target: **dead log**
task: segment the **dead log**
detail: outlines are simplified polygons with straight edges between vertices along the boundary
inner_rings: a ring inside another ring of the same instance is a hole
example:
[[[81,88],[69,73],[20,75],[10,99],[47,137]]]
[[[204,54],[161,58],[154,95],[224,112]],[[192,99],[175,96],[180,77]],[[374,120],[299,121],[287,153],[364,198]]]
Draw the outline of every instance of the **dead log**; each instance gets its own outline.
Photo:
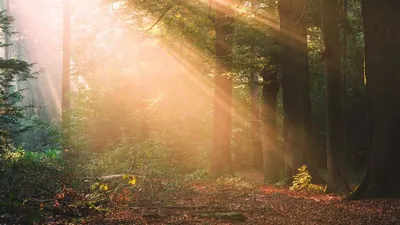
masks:
[[[209,218],[223,220],[228,220],[233,221],[244,222],[247,218],[246,216],[240,213],[235,212],[221,213],[215,212],[217,213],[207,213],[199,214],[199,216],[205,218]]]

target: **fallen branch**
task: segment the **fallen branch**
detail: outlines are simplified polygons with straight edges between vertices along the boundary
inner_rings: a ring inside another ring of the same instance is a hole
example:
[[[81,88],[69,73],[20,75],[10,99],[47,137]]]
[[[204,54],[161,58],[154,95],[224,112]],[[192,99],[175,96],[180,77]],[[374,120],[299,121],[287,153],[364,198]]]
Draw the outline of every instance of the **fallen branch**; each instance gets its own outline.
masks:
[[[161,215],[154,213],[146,213],[142,215],[142,217],[147,218],[156,219],[161,218]]]
[[[215,209],[213,210],[222,209],[224,208],[220,207],[210,206],[204,205],[166,205],[165,208],[172,209],[179,209],[186,210],[184,209],[191,210],[189,209],[193,210],[210,209]]]
[[[210,218],[223,220],[227,220],[243,222],[248,218],[246,216],[240,213],[234,212],[230,212],[226,213],[207,213],[199,214],[200,217],[206,218]]]
[[[114,175],[109,175],[103,176],[96,178],[86,178],[83,180],[89,181],[94,181],[92,180],[101,181],[116,179],[121,178],[125,176],[129,176],[137,178],[146,178],[146,176],[139,175],[127,174],[112,174]]]
[[[160,202],[156,202],[142,203],[136,202],[138,203],[127,203],[131,206],[140,207],[144,208],[145,207],[152,207],[169,209],[178,210],[209,210],[204,212],[220,210],[226,211],[228,209],[218,206],[198,205],[164,205]]]

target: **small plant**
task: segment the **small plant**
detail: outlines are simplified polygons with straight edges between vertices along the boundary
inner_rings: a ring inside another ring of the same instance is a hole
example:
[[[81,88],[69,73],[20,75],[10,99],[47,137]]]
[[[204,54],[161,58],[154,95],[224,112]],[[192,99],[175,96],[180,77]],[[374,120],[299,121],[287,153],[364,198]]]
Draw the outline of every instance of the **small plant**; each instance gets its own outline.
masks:
[[[203,169],[199,169],[197,170],[193,173],[185,175],[184,180],[184,182],[188,182],[204,180],[206,179],[208,175],[207,174],[207,170]]]
[[[295,190],[299,191],[302,190],[306,190],[308,193],[309,191],[316,192],[324,192],[324,187],[319,186],[311,183],[311,179],[312,179],[311,175],[309,173],[306,165],[303,165],[299,168],[298,169],[299,173],[293,176],[293,180],[292,185],[290,188],[290,190]]]
[[[310,186],[312,177],[311,176],[309,173],[306,165],[302,165],[298,170],[299,172],[295,175],[293,176],[293,180],[292,185],[290,188],[290,190],[308,190],[309,186]]]

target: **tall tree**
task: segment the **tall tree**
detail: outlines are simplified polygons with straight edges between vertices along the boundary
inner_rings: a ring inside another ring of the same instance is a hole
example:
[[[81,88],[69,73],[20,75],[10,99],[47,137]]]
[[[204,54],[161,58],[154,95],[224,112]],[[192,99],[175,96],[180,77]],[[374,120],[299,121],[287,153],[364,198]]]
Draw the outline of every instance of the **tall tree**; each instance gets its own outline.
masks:
[[[6,32],[4,37],[5,38],[5,42],[4,42],[6,46],[4,48],[4,59],[6,60],[10,59],[10,50],[9,52],[10,46],[9,47],[10,43],[10,34]],[[10,15],[10,3],[9,1],[11,0],[4,0],[5,8],[5,9],[7,13],[7,15]]]
[[[250,99],[251,105],[251,142],[253,161],[252,159],[254,169],[262,170],[264,162],[263,157],[263,152],[261,138],[261,123],[260,118],[259,95],[259,71],[252,71],[251,78],[250,94],[251,100]],[[253,12],[256,8],[256,0],[251,0],[251,8]]]
[[[70,63],[71,45],[70,41],[71,19],[71,0],[63,0],[63,32],[62,55],[62,109],[62,119],[65,120],[65,110],[70,109],[70,101],[68,95],[70,88]]]
[[[399,187],[400,183],[399,163],[400,157],[398,135],[400,131],[400,94],[399,90],[400,82],[400,69],[399,65],[400,53],[400,25],[393,21],[399,21],[400,17],[399,11],[400,7],[400,2],[387,0],[383,1],[363,0],[362,5],[362,10],[364,25],[365,57],[365,62],[367,98],[370,160],[367,174],[357,190],[350,195],[350,199],[369,198],[377,198],[400,197],[400,191]]]
[[[306,125],[307,113],[310,107],[309,90],[308,64],[307,47],[307,39],[305,17],[305,13],[308,2],[304,0],[293,1],[289,0],[278,0],[278,6],[280,21],[280,51],[281,80],[282,94],[283,98],[284,116],[283,130],[285,157],[287,169],[286,176],[291,177],[304,162],[304,153],[307,149],[308,141]]]
[[[263,157],[263,153],[260,128],[261,128],[260,114],[259,99],[259,77],[258,72],[253,72],[252,75],[250,92],[251,96],[251,142],[253,162],[253,167],[258,170],[262,170],[264,162]]]
[[[232,33],[233,13],[232,6],[229,1],[216,1],[212,3],[215,10],[215,30],[216,36],[215,45],[216,67],[214,106],[214,120],[213,143],[211,165],[213,172],[218,173],[232,169],[231,168],[231,150],[230,146],[231,142],[231,128],[232,114],[231,110],[232,102],[232,79],[229,74],[232,62],[232,47],[229,42],[230,36]]]
[[[9,60],[10,58],[10,34],[8,29],[5,33],[4,31],[4,45],[5,43],[4,50],[4,58],[5,60]],[[6,11],[6,16],[11,16],[10,13],[10,4],[9,0],[4,0],[4,7]],[[5,88],[5,92],[8,93],[9,91],[9,87],[6,86]]]
[[[263,79],[262,96],[263,103],[262,106],[263,134],[264,162],[264,180],[267,182],[275,182],[279,181],[280,177],[282,157],[278,141],[277,116],[277,100],[279,89],[278,73],[279,71],[279,51],[270,51],[270,58],[269,62],[262,70],[260,74]],[[271,48],[276,50],[276,45]]]
[[[344,147],[344,137],[343,133],[344,129],[342,105],[342,98],[343,92],[341,66],[340,40],[338,28],[338,15],[336,10],[339,0],[321,0],[322,12],[322,30],[325,49],[322,55],[325,63],[325,75],[326,89],[325,93],[326,123],[327,164],[328,174],[329,174],[328,181],[327,191],[333,192],[348,193],[350,190],[347,179],[346,160],[346,150]]]
[[[342,17],[341,15],[342,35],[343,36],[342,43],[343,48],[342,51],[343,59],[342,70],[343,74],[342,79],[343,94],[342,95],[343,102],[342,106],[343,110],[343,118],[344,124],[346,124],[347,116],[347,76],[348,71],[347,64],[347,53],[348,47],[347,49],[348,23],[347,17],[348,11],[348,0],[343,0],[342,5]],[[347,148],[347,127],[348,126],[344,125],[343,130],[343,134],[345,146],[346,150]]]
[[[16,139],[22,132],[28,128],[23,122],[24,112],[29,106],[23,104],[22,100],[23,98],[22,91],[15,88],[15,80],[22,82],[34,77],[32,76],[38,73],[31,73],[32,64],[28,64],[27,62],[13,58],[9,58],[6,54],[6,58],[0,58],[0,138],[3,142],[7,138]],[[0,16],[1,36],[6,37],[11,33],[10,29],[13,18],[4,11],[0,11]],[[0,48],[6,47],[11,42],[7,41],[6,45],[4,42],[0,44]],[[0,148],[0,155],[4,149]]]

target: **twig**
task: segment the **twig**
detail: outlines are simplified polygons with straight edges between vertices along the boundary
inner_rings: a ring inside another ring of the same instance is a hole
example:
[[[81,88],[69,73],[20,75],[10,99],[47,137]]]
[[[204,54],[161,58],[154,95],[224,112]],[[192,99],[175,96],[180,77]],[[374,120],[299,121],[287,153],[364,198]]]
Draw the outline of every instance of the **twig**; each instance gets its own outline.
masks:
[[[173,5],[172,5],[168,7],[161,15],[153,25],[146,29],[142,30],[143,31],[148,31],[152,29],[159,23],[169,10],[173,8]]]

